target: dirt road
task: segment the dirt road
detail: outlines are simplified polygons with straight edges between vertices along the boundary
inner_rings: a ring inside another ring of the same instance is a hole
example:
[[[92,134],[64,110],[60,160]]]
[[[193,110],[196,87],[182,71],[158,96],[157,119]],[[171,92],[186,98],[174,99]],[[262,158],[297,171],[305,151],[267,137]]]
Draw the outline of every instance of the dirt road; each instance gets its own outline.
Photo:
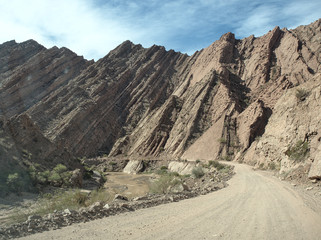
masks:
[[[222,190],[203,196],[178,202],[141,210],[86,223],[77,224],[57,230],[42,233],[29,236],[23,239],[122,239],[229,239],[279,239],[283,240],[306,239],[321,239],[321,216],[317,209],[321,205],[320,199],[311,199],[302,192],[298,192],[291,185],[265,173],[254,171],[248,166],[237,164],[235,169],[237,173],[229,182],[230,186]],[[318,205],[312,211],[313,203]]]

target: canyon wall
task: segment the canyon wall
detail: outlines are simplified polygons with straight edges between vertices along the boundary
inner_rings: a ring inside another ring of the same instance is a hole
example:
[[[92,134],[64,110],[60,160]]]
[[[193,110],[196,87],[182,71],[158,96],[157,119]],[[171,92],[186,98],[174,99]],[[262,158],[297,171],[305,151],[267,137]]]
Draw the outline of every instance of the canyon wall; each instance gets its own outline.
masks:
[[[314,119],[318,108],[318,90],[320,79],[320,57],[321,19],[311,24],[291,30],[275,28],[266,34],[257,38],[253,36],[240,40],[231,33],[227,33],[208,47],[189,56],[155,45],[149,48],[126,41],[97,62],[88,61],[65,48],[54,47],[49,50],[32,40],[21,43],[10,41],[0,45],[0,118],[2,131],[21,149],[26,149],[33,154],[35,161],[45,164],[51,159],[57,162],[66,161],[72,168],[74,158],[93,157],[102,155],[119,156],[131,158],[154,157],[174,159],[180,158],[192,160],[233,159],[259,165],[274,162],[283,170],[296,165],[283,151],[300,139],[308,144],[310,155],[300,163],[311,162],[318,156],[319,142],[315,140],[320,132]],[[301,87],[310,94],[303,101],[295,99],[295,91]],[[282,125],[278,123],[286,115],[297,123]],[[310,116],[311,121],[295,120],[299,115]],[[273,126],[283,126],[282,131],[275,130]],[[294,131],[302,125],[299,132]],[[268,140],[272,134],[273,140]]]

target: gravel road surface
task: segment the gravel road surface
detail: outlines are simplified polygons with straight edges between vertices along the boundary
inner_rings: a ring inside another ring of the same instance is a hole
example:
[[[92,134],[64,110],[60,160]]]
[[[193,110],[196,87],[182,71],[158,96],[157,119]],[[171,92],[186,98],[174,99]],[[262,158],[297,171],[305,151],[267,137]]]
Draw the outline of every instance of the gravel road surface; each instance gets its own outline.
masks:
[[[279,239],[283,240],[306,239],[321,240],[321,216],[320,209],[321,201],[319,196],[307,195],[309,192],[299,191],[291,184],[282,181],[268,173],[252,170],[250,166],[235,164],[236,175],[230,180],[228,188],[202,196],[191,199],[127,213],[85,223],[77,224],[57,230],[31,235],[21,239],[73,239],[77,240],[84,239],[144,239],[148,240],[155,239],[264,239]]]

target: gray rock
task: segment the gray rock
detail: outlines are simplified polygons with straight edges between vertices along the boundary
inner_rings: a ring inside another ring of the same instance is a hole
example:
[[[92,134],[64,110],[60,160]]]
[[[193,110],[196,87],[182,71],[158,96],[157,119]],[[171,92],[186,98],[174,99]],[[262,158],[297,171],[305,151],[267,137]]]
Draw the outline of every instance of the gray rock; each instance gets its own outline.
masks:
[[[308,176],[311,179],[321,179],[321,143],[316,154],[313,162],[310,169]]]
[[[146,200],[149,198],[146,196],[139,196],[141,197],[137,197],[133,198],[133,201],[139,201]]]
[[[119,200],[128,201],[128,198],[119,194],[116,194],[114,198],[114,202],[115,200]]]
[[[183,185],[184,184],[181,183],[177,184],[173,186],[169,189],[170,192],[175,193],[181,193],[185,190]]]
[[[38,215],[30,215],[32,216],[28,216],[28,221],[32,221],[42,219],[42,217]]]
[[[80,187],[82,186],[82,182],[83,178],[82,173],[80,169],[77,169],[72,172],[72,175],[69,180],[70,185],[74,187]]]
[[[95,212],[101,210],[103,208],[102,204],[103,206],[102,202],[95,202],[95,203],[89,206],[88,209],[89,212]]]
[[[220,189],[224,188],[226,185],[225,186],[224,182],[219,182],[215,184],[215,188]]]
[[[69,209],[65,209],[63,212],[63,215],[67,216],[65,215],[71,215],[71,211]]]
[[[143,169],[144,168],[143,161],[139,160],[132,160],[131,162],[130,160],[124,169],[123,172],[130,174],[135,174],[141,172]]]
[[[103,176],[97,171],[93,171],[93,173],[92,177],[95,178],[100,178]]]

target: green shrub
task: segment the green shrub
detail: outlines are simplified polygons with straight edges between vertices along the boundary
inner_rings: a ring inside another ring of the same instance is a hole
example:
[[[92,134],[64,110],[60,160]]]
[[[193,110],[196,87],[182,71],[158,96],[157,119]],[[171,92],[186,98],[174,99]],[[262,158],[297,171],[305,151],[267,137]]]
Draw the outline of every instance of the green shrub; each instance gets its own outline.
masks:
[[[55,210],[60,211],[67,209],[76,210],[82,207],[86,207],[96,202],[102,202],[106,203],[112,201],[112,197],[106,190],[101,189],[90,192],[90,194],[77,190],[63,191],[59,190],[53,193],[47,193],[40,196],[36,203],[30,206],[27,210],[23,211],[20,210],[15,212],[10,218],[13,223],[22,222],[26,220],[30,215],[38,215],[42,216],[46,214],[54,212]]]
[[[260,163],[259,165],[259,169],[263,170],[264,168],[264,163]]]
[[[271,170],[277,170],[277,165],[273,162],[269,162],[268,164],[268,168]]]
[[[310,92],[304,89],[297,89],[296,92],[295,96],[296,96],[298,100],[303,101],[308,97],[309,93]]]
[[[150,188],[150,192],[154,193],[165,194],[169,192],[170,188],[175,186],[180,183],[181,183],[181,180],[178,178],[174,176],[170,175],[162,175],[161,177],[152,183],[151,182]]]
[[[200,163],[200,160],[198,159],[197,158],[196,163]]]
[[[98,195],[102,195],[101,191],[93,191],[90,195],[79,190],[63,191],[59,190],[54,193],[47,193],[40,196],[36,203],[31,206],[25,211],[18,211],[9,218],[15,223],[24,221],[31,215],[38,215],[42,216],[46,214],[54,212],[55,210],[60,211],[67,209],[74,210],[91,205],[92,203],[100,200],[105,198],[98,197]]]
[[[200,178],[204,176],[205,175],[204,171],[202,167],[195,167],[194,169],[193,167],[192,173],[196,178]]]
[[[220,163],[219,162],[215,160],[216,161],[209,161],[208,165],[211,166],[215,167],[217,170],[221,170],[221,169],[225,168],[225,165]]]
[[[66,172],[64,172],[60,174],[61,177],[64,184],[68,186],[69,185],[69,181],[72,175],[72,172],[68,171]],[[103,175],[102,176],[103,178]]]
[[[217,140],[219,141],[218,142],[222,144],[227,144],[227,140],[225,138],[221,138]]]
[[[301,140],[300,140],[293,146],[288,148],[288,149],[285,153],[289,158],[295,161],[301,161],[305,159],[308,155],[309,153],[309,149],[308,142],[305,142]]]
[[[60,174],[67,171],[67,167],[65,165],[61,164],[57,164],[56,167],[54,167],[53,171],[59,174]]]
[[[50,175],[48,179],[50,182],[55,182],[59,183],[62,182],[62,178],[61,177],[58,173],[53,171]]]
[[[12,192],[20,193],[22,191],[23,183],[22,179],[21,178],[18,173],[13,173],[15,174],[10,174],[8,175],[6,183],[8,187],[9,191],[14,191]]]
[[[96,202],[110,202],[112,200],[112,196],[106,191],[103,189],[99,189],[91,192],[88,199],[86,199],[86,205],[90,205]]]
[[[47,179],[48,179],[49,175],[50,175],[50,171],[48,170],[44,170],[46,171],[40,172],[40,174],[41,176]]]
[[[230,155],[224,155],[226,156],[222,156],[221,159],[227,161],[231,161],[232,160]]]
[[[32,182],[29,175],[28,171],[27,171],[19,166],[15,165],[11,165],[13,166],[5,167],[1,166],[0,169],[0,197],[4,197],[5,196],[11,192],[14,193],[19,194],[23,191],[25,192],[34,190],[32,186]]]
[[[171,176],[178,177],[181,175],[177,172],[169,172],[170,177]]]
[[[164,175],[168,174],[168,170],[166,169],[158,169],[156,172],[156,174],[160,175]]]
[[[167,170],[169,168],[166,166],[161,166],[160,170]]]

